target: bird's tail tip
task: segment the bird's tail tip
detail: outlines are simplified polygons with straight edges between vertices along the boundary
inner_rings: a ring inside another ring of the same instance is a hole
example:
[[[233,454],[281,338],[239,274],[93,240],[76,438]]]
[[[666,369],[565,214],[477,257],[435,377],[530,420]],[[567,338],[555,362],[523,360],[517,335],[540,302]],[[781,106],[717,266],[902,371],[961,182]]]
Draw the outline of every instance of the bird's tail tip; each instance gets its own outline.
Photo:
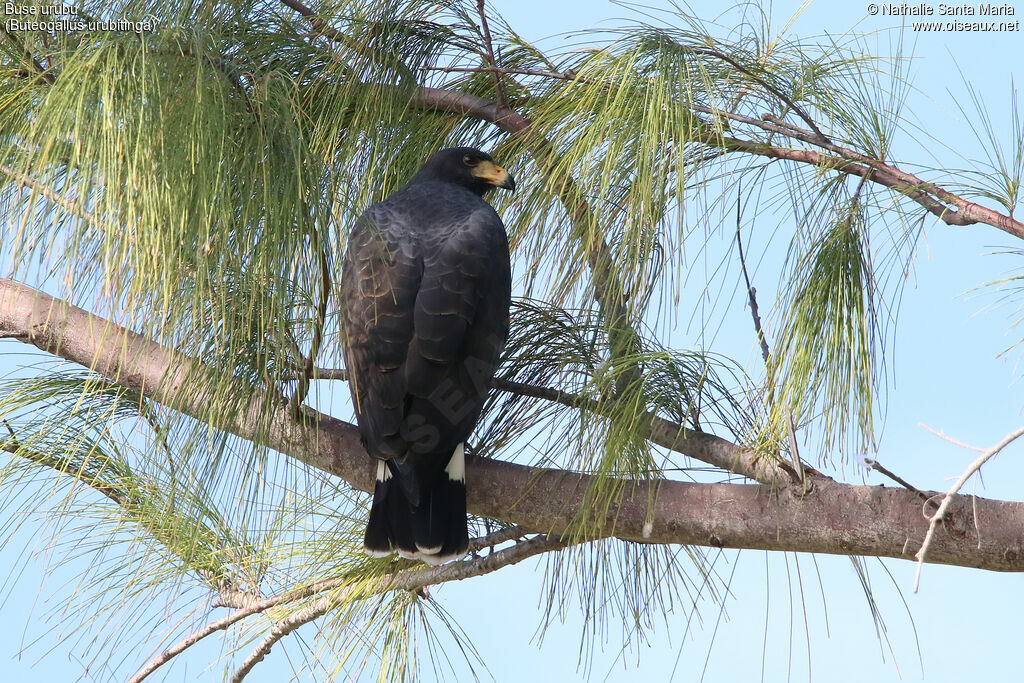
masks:
[[[446,468],[430,486],[424,488],[420,505],[413,507],[385,461],[379,461],[373,500],[364,538],[364,552],[372,557],[385,557],[396,551],[403,558],[422,561],[433,566],[464,557],[468,551],[468,531],[466,518],[464,449],[461,443],[455,450]]]

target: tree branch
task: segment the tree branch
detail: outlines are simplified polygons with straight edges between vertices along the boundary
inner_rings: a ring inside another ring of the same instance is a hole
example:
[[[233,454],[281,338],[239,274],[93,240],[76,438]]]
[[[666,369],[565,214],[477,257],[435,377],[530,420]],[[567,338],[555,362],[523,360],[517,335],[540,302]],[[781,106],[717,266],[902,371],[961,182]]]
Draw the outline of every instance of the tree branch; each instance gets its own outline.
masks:
[[[1014,441],[1024,435],[1024,426],[1007,436],[972,462],[943,498],[941,503],[929,523],[927,532],[919,550],[916,555],[918,561],[914,585],[914,593],[918,591],[920,581],[921,571],[930,547],[935,538],[935,533],[939,524],[945,520],[952,501],[964,484],[990,459],[1000,452]],[[979,536],[979,547],[982,542]]]
[[[500,107],[508,108],[508,103],[501,77],[501,71],[496,60],[490,31],[485,8],[485,0],[477,0],[477,8],[481,23],[480,30],[484,51],[486,61],[491,68],[490,71],[494,79],[497,101]]]
[[[690,53],[713,57],[727,63],[738,71],[752,79],[781,101],[794,112],[810,127],[820,142],[826,143],[830,140],[819,129],[813,119],[791,100],[788,96],[729,56],[713,48],[685,47],[684,49]]]
[[[58,475],[69,477],[101,494],[118,506],[126,517],[134,522],[169,553],[177,557],[183,565],[195,573],[204,584],[216,590],[226,584],[226,571],[216,561],[198,562],[194,556],[168,542],[168,536],[162,533],[160,523],[164,518],[156,519],[143,513],[146,506],[145,488],[134,483],[132,470],[124,462],[110,468],[103,467],[99,473],[90,473],[84,465],[74,465],[69,457],[59,457],[52,452],[27,448],[19,439],[7,421],[3,419],[2,424],[9,435],[0,440],[0,450],[54,471]],[[197,524],[195,531],[202,540],[209,542],[211,546],[218,545],[220,540],[215,532],[205,525]],[[109,474],[105,480],[101,474]]]
[[[382,580],[374,587],[359,586],[357,591],[360,596],[380,593],[395,590],[415,591],[426,586],[483,575],[497,570],[536,555],[563,548],[569,543],[561,539],[542,535],[477,559],[406,572]],[[254,666],[262,661],[276,643],[301,626],[322,616],[339,604],[345,602],[356,589],[344,588],[339,592],[326,595],[277,623],[230,678],[231,683],[241,683]]]
[[[0,164],[0,172],[16,181],[20,187],[28,188],[61,208],[90,222],[105,228],[112,228],[111,224],[102,220],[52,188],[24,173],[19,172],[3,164]]]
[[[569,545],[568,541],[541,535],[480,558],[426,568],[420,568],[389,575],[369,582],[361,581],[357,587],[352,587],[352,577],[338,577],[268,598],[255,600],[224,617],[207,624],[147,662],[127,683],[139,683],[172,659],[211,634],[229,627],[250,616],[265,612],[277,606],[310,598],[322,593],[332,592],[289,616],[279,620],[272,630],[235,673],[233,680],[241,681],[256,664],[263,659],[276,642],[302,625],[320,616],[356,593],[362,598],[386,592],[401,590],[414,591],[426,586],[461,580],[490,573],[538,554],[560,549]],[[512,534],[520,530],[511,528],[498,532],[500,540],[490,541],[496,543],[516,538]],[[490,539],[472,539],[478,543]]]
[[[722,135],[711,129],[692,140],[730,152],[739,152],[808,164],[863,178],[870,174],[869,180],[904,195],[949,225],[966,226],[983,222],[1024,240],[1024,224],[1009,216],[969,201],[897,167],[815,137],[813,133],[790,125],[771,124],[770,129],[763,121],[736,114],[703,108],[708,112],[753,125],[828,149],[836,155],[823,154],[814,150],[789,148]],[[489,122],[510,133],[525,130],[533,123],[518,115],[510,116],[500,111],[496,104],[474,95],[451,90],[423,87],[415,94],[413,101],[416,106],[469,116]],[[572,79],[568,74],[562,74],[567,81]]]
[[[536,532],[555,534],[573,532],[584,538],[612,536],[629,541],[912,558],[906,548],[918,546],[928,530],[916,494],[899,489],[847,485],[821,478],[809,495],[798,497],[762,485],[700,484],[671,481],[620,481],[617,495],[606,510],[583,512],[586,490],[596,479],[589,475],[474,457],[467,458],[468,512],[501,519]],[[232,416],[209,417],[206,396],[185,380],[188,372],[210,373],[195,361],[92,314],[23,285],[0,278],[0,332],[24,332],[23,342],[87,367],[150,398],[245,439],[260,440],[280,452],[347,481],[364,492],[372,489],[375,465],[361,447],[355,426],[306,408],[300,421],[260,390],[239,384],[240,395],[251,397],[245,409]],[[936,534],[927,557],[928,562],[1014,572],[1024,571],[1024,503],[978,499],[971,506],[958,499],[951,501],[946,518],[959,522],[946,528],[982,526],[987,531],[976,545],[959,533]],[[735,453],[739,446],[706,434],[695,445]],[[572,520],[582,518],[587,526],[574,528]],[[270,418],[262,417],[270,404]]]
[[[305,4],[296,0],[281,0],[281,2],[301,15],[309,22],[312,27],[322,35],[336,42],[348,44],[347,37],[322,19],[318,14]]]

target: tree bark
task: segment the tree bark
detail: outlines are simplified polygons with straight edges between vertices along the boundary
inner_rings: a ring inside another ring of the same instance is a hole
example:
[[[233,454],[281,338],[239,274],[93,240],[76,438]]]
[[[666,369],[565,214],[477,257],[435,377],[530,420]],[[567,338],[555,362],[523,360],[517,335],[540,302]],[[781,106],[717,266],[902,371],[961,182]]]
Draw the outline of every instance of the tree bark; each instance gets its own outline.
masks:
[[[814,478],[811,492],[797,497],[791,488],[776,489],[758,484],[700,484],[671,481],[622,483],[616,502],[604,515],[581,515],[587,489],[595,478],[570,471],[549,470],[482,458],[470,458],[467,464],[468,508],[471,513],[502,519],[536,532],[581,534],[585,537],[613,536],[629,541],[889,557],[912,560],[927,532],[928,523],[919,494],[904,489],[847,485],[824,478]],[[11,280],[0,279],[0,336],[11,337],[88,368],[147,397],[200,420],[210,419],[199,379],[212,373],[197,361],[73,305]],[[241,411],[214,419],[215,427],[248,439],[259,440],[275,450],[343,479],[362,491],[371,490],[375,465],[362,448],[355,425],[307,408],[298,420],[283,402],[259,390],[240,384],[237,391],[250,398]],[[1024,571],[1024,503],[960,497],[953,504],[927,555],[928,562],[1002,571]],[[689,452],[684,439],[680,451],[699,457],[699,440]]]

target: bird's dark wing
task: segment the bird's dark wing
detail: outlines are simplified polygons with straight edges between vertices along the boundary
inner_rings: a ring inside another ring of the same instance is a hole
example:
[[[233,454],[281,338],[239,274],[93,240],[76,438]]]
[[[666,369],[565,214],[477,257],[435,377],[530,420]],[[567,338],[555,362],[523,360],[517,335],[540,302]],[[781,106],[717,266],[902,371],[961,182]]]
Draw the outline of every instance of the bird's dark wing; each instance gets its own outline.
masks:
[[[385,206],[376,204],[362,215],[351,232],[342,276],[341,293],[344,310],[345,360],[354,397],[361,435],[369,452],[378,457],[401,456],[406,450],[401,434],[406,390],[406,375],[402,370],[413,331],[414,307],[420,284],[422,267],[411,228]]]

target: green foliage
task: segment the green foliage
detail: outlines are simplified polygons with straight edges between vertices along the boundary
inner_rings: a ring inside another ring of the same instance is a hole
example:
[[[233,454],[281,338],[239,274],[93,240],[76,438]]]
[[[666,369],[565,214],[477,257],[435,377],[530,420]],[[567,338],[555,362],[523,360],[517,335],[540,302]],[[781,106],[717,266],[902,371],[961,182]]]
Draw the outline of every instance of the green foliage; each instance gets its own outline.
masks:
[[[849,429],[855,429],[853,448],[865,452],[873,447],[873,398],[877,370],[874,356],[876,348],[875,286],[870,257],[857,206],[859,200],[856,195],[845,204],[835,205],[835,223],[815,237],[795,266],[796,271],[777,354],[770,372],[779,384],[776,418],[780,423],[787,418],[785,411],[790,410],[797,425],[818,417],[824,447],[829,450],[845,437]]]

